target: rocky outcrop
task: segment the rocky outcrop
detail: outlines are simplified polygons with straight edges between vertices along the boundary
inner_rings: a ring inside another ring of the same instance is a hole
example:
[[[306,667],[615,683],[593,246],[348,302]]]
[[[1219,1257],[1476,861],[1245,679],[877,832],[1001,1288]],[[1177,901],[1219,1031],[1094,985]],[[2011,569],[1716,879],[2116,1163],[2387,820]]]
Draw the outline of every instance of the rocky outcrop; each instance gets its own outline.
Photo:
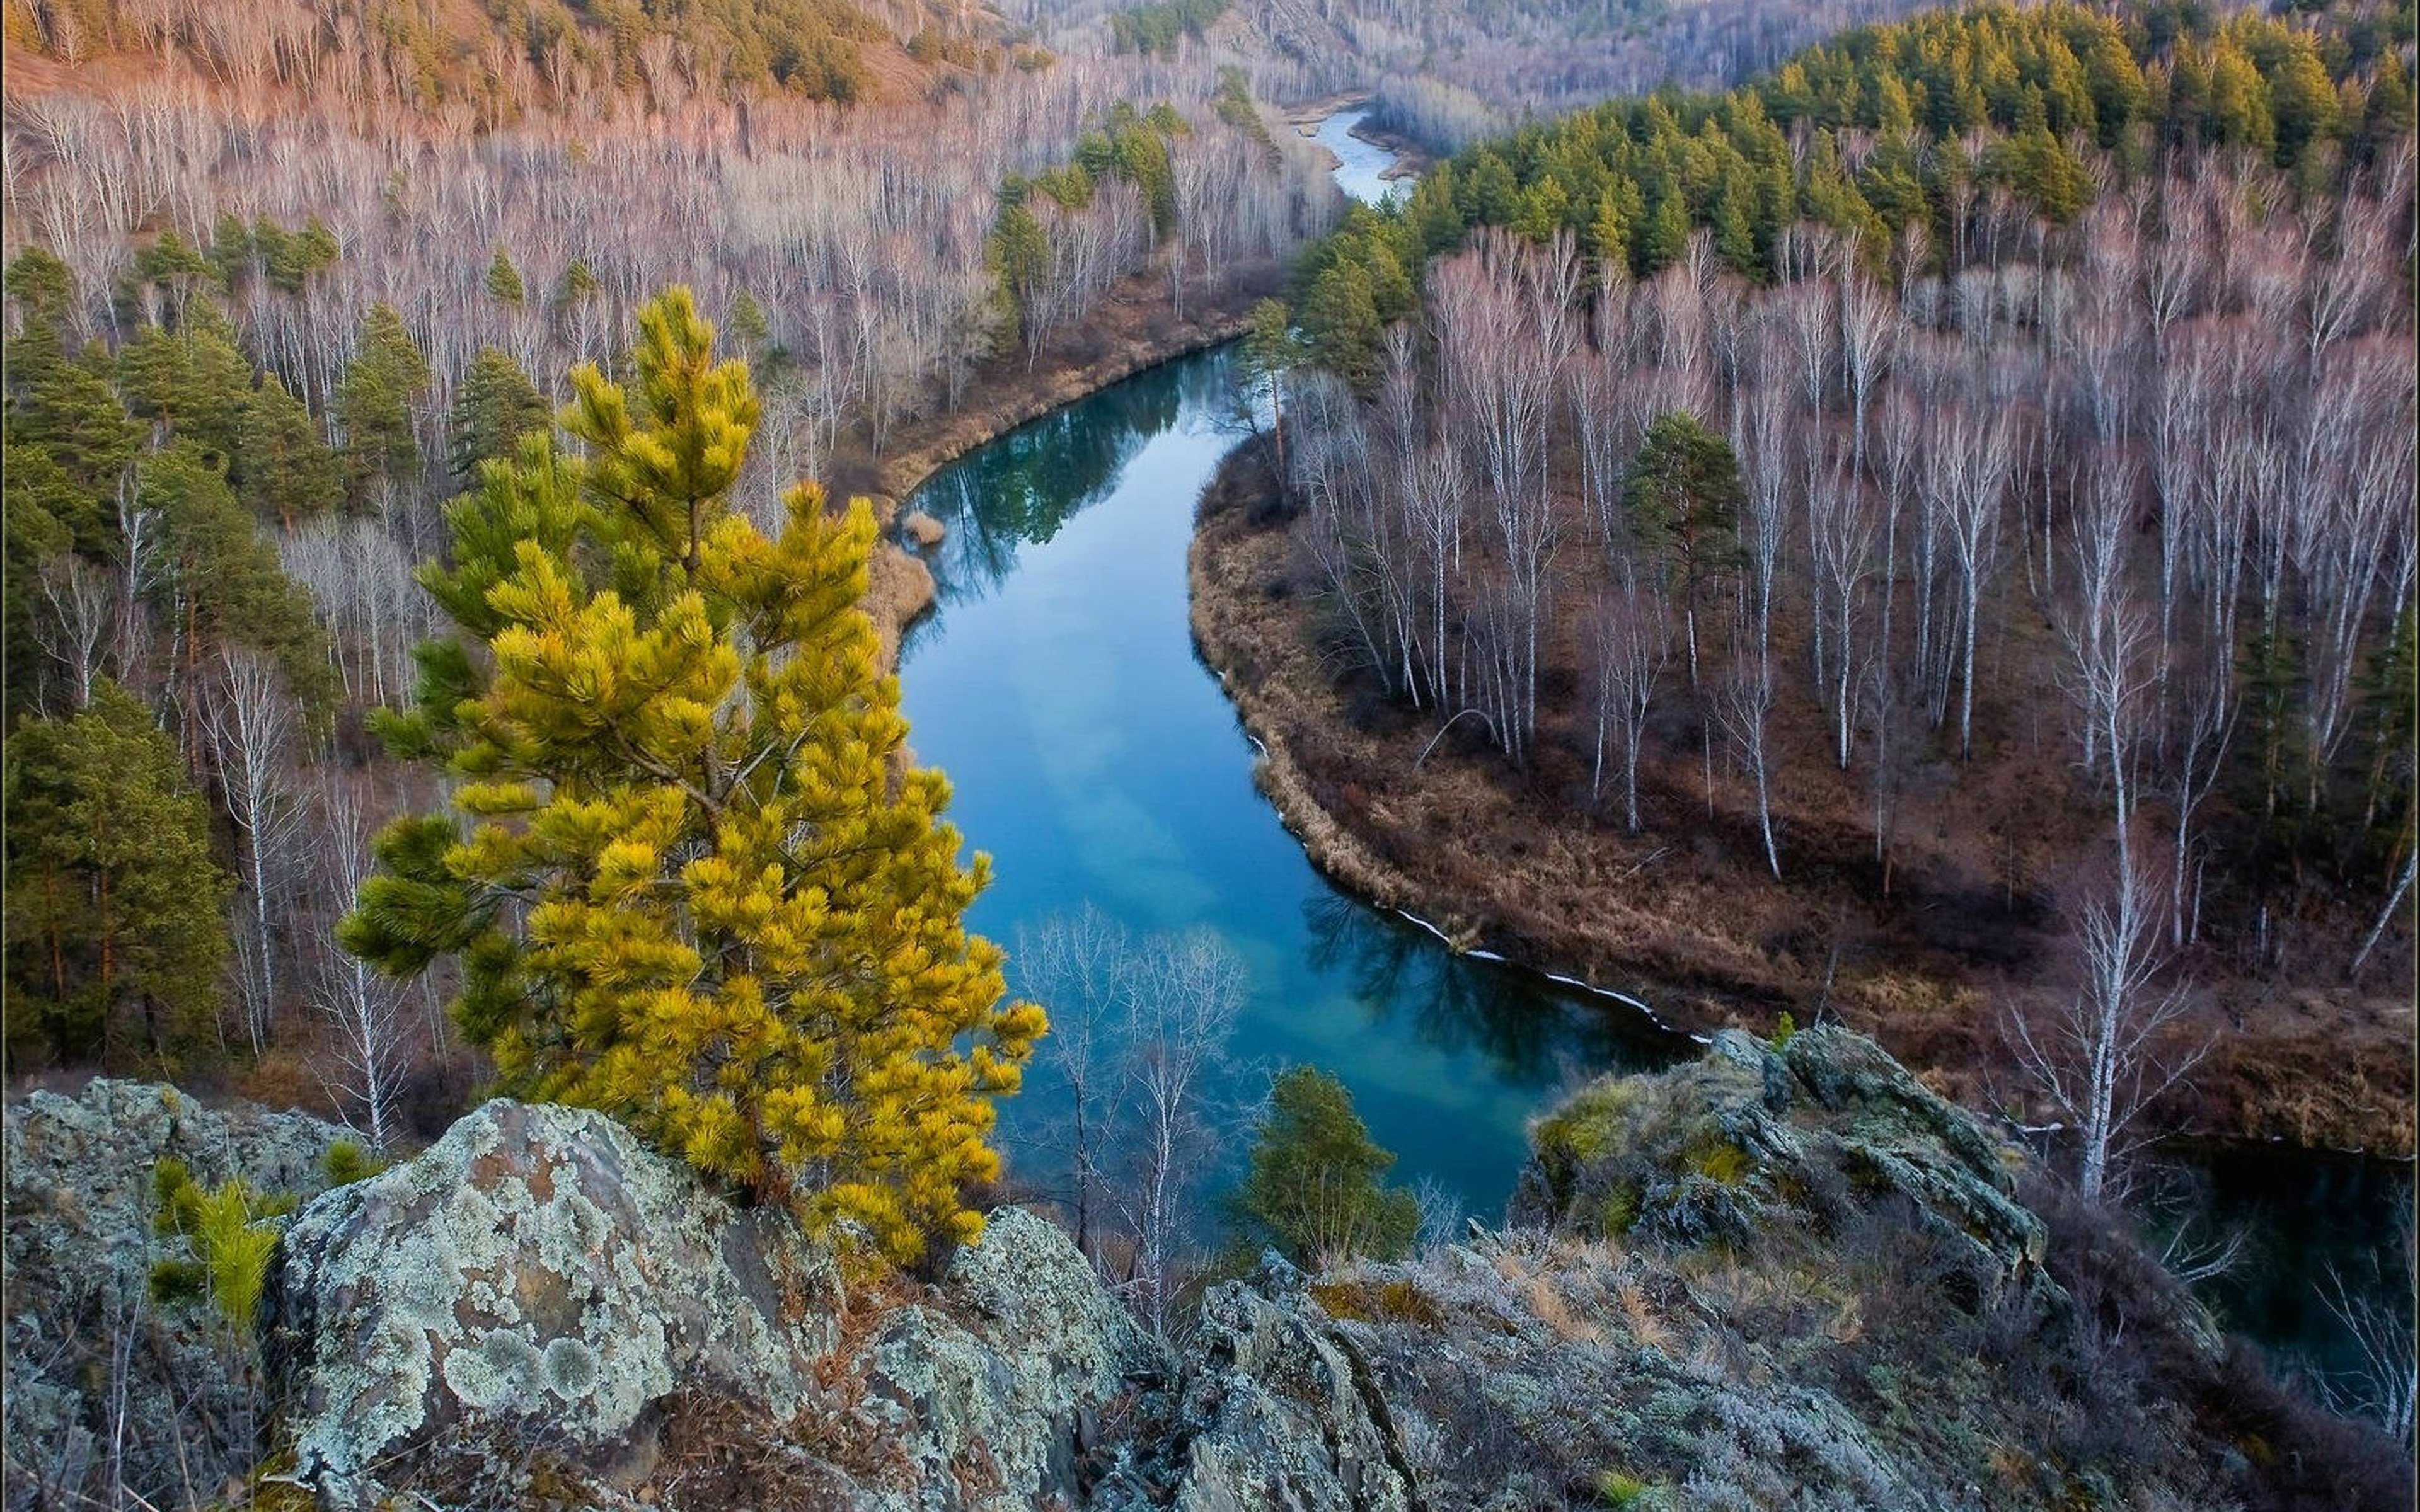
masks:
[[[1643,1231],[1669,1244],[1745,1243],[1759,1235],[1834,1223],[1887,1196],[1904,1199],[1914,1221],[1973,1249],[1975,1260],[1995,1276],[2021,1281],[2036,1274],[2045,1253],[2046,1226],[2014,1199],[2026,1159],[1969,1114],[1931,1092],[1870,1041],[1844,1031],[1819,1028],[1772,1047],[1736,1029],[1717,1033],[1711,1054],[1655,1078],[1606,1078],[1583,1090],[1535,1126],[1532,1157],[1512,1205],[1515,1221],[1621,1238]]]
[[[181,1504],[180,1488],[250,1464],[261,1414],[256,1382],[209,1318],[192,1309],[152,1305],[148,1274],[160,1250],[152,1231],[152,1172],[163,1159],[181,1160],[205,1186],[239,1177],[259,1191],[313,1195],[328,1185],[322,1161],[345,1130],[311,1118],[248,1107],[216,1111],[164,1085],[97,1079],[73,1097],[44,1089],[9,1103],[6,1111],[7,1503],[10,1507],[68,1504],[116,1483],[164,1505]]]
[[[1007,1211],[928,1288],[891,1277],[855,1290],[843,1254],[807,1238],[783,1211],[737,1207],[598,1113],[495,1102],[473,1112],[419,1159],[315,1201],[292,1224],[273,1282],[271,1357],[291,1426],[294,1479],[335,1507],[371,1506],[402,1490],[443,1503],[469,1489],[576,1485],[594,1505],[661,1499],[698,1451],[741,1480],[772,1476],[811,1494],[806,1504],[875,1507],[1025,1507],[1078,1494],[1098,1442],[1100,1412],[1136,1378],[1161,1370],[1159,1359],[1059,1229],[1029,1214]]]
[[[737,1204],[596,1113],[493,1102],[415,1160],[310,1201],[283,1235],[266,1318],[270,1477],[330,1506],[860,1509],[863,1511],[1522,1512],[1541,1506],[1735,1507],[2398,1506],[2410,1497],[2411,1471],[2391,1443],[2297,1404],[2217,1337],[2203,1311],[2120,1231],[2047,1185],[2019,1154],[1855,1035],[1816,1030],[1774,1046],[1735,1035],[1668,1072],[1594,1083],[1540,1122],[1512,1227],[1480,1227],[1409,1259],[1303,1273],[1268,1255],[1250,1275],[1207,1287],[1173,1342],[1152,1338],[1052,1223],[1008,1208],[929,1281],[868,1263],[849,1234],[812,1241],[781,1213]],[[110,1122],[152,1123],[161,1090],[102,1088],[85,1104],[27,1103],[10,1112],[11,1191],[52,1195],[8,1242],[57,1290],[81,1245],[126,1247],[123,1275],[139,1279],[142,1162],[174,1144],[203,1168],[304,1185],[323,1127],[187,1113],[118,1149]],[[10,1380],[12,1421],[60,1445],[60,1377]]]

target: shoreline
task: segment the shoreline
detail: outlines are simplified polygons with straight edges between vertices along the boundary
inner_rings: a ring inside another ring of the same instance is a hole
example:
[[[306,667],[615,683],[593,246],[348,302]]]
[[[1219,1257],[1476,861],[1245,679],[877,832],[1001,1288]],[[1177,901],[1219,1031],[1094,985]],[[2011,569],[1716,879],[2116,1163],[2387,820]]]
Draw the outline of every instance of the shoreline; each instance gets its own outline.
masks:
[[[892,533],[908,499],[947,465],[1035,420],[1156,367],[1237,339],[1249,329],[1252,304],[1281,285],[1283,265],[1271,261],[1236,267],[1225,289],[1181,318],[1170,318],[1161,270],[1155,264],[1107,293],[1093,317],[1045,352],[1032,369],[1011,360],[970,378],[964,403],[900,424],[878,456],[854,433],[843,440],[828,465],[827,488],[834,500],[870,499],[880,529],[861,606],[875,622],[885,665],[894,665],[901,636],[934,604],[937,588],[923,554],[905,548]]]
[[[1324,876],[1362,902],[1427,929],[1458,953],[1502,961],[1535,976],[1639,1003],[1632,994],[1602,984],[1601,955],[1569,942],[1603,943],[1584,927],[1571,931],[1562,949],[1496,915],[1486,897],[1454,891],[1399,858],[1405,849],[1427,857],[1438,850],[1404,810],[1421,811],[1420,795],[1382,788],[1359,756],[1390,752],[1383,737],[1347,732],[1342,743],[1368,748],[1325,761],[1307,758],[1296,738],[1307,727],[1332,736],[1342,704],[1300,644],[1302,613],[1286,596],[1256,590],[1254,579],[1277,573],[1283,532],[1245,518],[1266,470],[1245,444],[1228,456],[1203,496],[1188,554],[1189,618],[1197,656],[1219,681],[1258,752],[1252,780]],[[2333,1036],[2266,1035],[2221,1043],[2206,1083],[2192,1097],[2188,1125],[2164,1139],[2317,1153],[2412,1165],[2408,1089],[2393,1085],[2397,1068],[2348,1056]],[[1683,924],[1687,898],[1652,901],[1639,920],[1664,935],[1662,951],[1639,951],[1618,969],[1676,983],[1678,991],[1646,1016],[1675,1033],[1700,1040],[1721,1026],[1767,1033],[1776,1011],[1806,1011],[1805,985],[1744,966],[1743,953],[1700,916]],[[1818,1000],[1832,1016],[1881,1041],[1931,1086],[1971,1107],[2000,1110],[1987,1039],[1943,1030],[1938,1010],[1909,1021],[1828,980]],[[1953,1011],[1986,1007],[2006,982],[1962,980],[1938,972],[1926,985]],[[2291,1070],[2314,1065],[2345,1070],[2318,1104]],[[1548,845],[1569,841],[1559,814],[1529,827]],[[1741,874],[1740,893],[1756,885]]]
[[[1347,130],[1348,136],[1391,155],[1395,161],[1378,176],[1383,182],[1403,183],[1416,179],[1434,165],[1435,160],[1419,144],[1406,137],[1372,128],[1364,119]],[[1312,139],[1329,117],[1346,110],[1369,110],[1375,97],[1368,92],[1353,92],[1328,97],[1283,111],[1283,120],[1304,139]]]

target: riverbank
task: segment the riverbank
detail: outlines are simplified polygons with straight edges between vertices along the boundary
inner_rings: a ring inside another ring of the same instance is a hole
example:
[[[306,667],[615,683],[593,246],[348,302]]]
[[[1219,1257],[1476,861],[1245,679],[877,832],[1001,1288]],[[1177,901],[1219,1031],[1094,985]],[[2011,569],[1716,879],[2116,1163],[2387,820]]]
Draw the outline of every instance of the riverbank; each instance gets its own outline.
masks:
[[[881,637],[886,660],[895,657],[901,635],[933,602],[936,585],[924,560],[888,536],[902,502],[938,470],[1012,430],[1138,373],[1236,338],[1248,328],[1252,304],[1281,290],[1284,266],[1272,259],[1236,266],[1222,290],[1201,299],[1181,316],[1170,310],[1164,271],[1155,265],[1105,294],[1090,319],[1046,348],[1032,365],[1014,356],[990,363],[968,380],[960,405],[940,408],[895,425],[878,455],[860,430],[844,437],[828,467],[827,486],[835,499],[868,496],[886,532],[870,565],[865,607]]]
[[[1431,168],[1435,160],[1421,146],[1410,138],[1372,126],[1365,116],[1352,124],[1346,134],[1393,157],[1393,163],[1378,176],[1388,182],[1410,182]],[[1286,110],[1284,119],[1298,134],[1313,139],[1330,116],[1343,111],[1363,111],[1372,105],[1371,98],[1364,94],[1347,94],[1329,97]]]
[[[1678,1027],[1701,1034],[1729,1025],[1768,1033],[1785,1011],[1803,1026],[1824,1014],[1873,1036],[1941,1090],[1973,1106],[2023,1109],[2009,1072],[2009,1006],[2052,989],[2061,946],[2046,901],[1910,866],[1885,905],[1860,896],[1845,865],[1817,866],[1782,884],[1749,863],[1756,841],[1736,802],[1676,833],[1630,837],[1448,739],[1434,743],[1435,726],[1337,683],[1317,656],[1309,595],[1297,592],[1288,535],[1265,505],[1274,491],[1265,464],[1247,447],[1229,458],[1206,496],[1189,558],[1194,640],[1264,753],[1257,779],[1320,870],[1357,895],[1433,921],[1461,949],[1481,948],[1603,987],[1639,992]],[[2197,1026],[2213,1044],[2187,1096],[2166,1115],[2211,1135],[2409,1156],[2413,1147],[2411,1002],[2388,992],[2221,979],[2205,982]]]

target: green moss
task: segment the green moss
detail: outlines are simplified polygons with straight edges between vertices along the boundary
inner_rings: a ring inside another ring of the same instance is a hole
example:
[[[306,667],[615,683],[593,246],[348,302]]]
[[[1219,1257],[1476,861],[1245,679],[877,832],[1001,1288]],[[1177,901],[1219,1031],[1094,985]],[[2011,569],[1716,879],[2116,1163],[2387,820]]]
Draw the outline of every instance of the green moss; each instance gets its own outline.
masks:
[[[1604,1196],[1598,1216],[1599,1232],[1607,1237],[1621,1237],[1627,1234],[1637,1222],[1639,1205],[1639,1193],[1636,1184],[1624,1181],[1617,1185]]]
[[[1610,1154],[1623,1144],[1628,1116],[1637,1098],[1637,1088],[1627,1080],[1607,1078],[1586,1088],[1536,1125],[1531,1138],[1540,1153],[1585,1164]]]
[[[1692,1172],[1727,1187],[1737,1186],[1744,1180],[1749,1167],[1748,1156],[1736,1143],[1719,1134],[1706,1134],[1693,1141],[1683,1153],[1683,1163]]]

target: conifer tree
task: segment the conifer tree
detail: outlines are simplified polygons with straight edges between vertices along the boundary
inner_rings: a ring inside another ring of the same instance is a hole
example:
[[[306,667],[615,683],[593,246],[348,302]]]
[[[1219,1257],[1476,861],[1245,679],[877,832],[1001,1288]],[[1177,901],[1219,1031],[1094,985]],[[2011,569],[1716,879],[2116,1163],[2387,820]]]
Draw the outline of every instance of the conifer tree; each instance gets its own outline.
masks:
[[[374,486],[381,480],[398,483],[408,480],[419,466],[420,456],[413,423],[413,409],[432,380],[428,365],[394,308],[376,303],[365,317],[355,355],[339,386],[334,405],[342,430],[348,488],[357,504],[366,501]]]
[[[490,296],[506,304],[519,305],[524,301],[525,290],[523,279],[501,243],[496,249],[484,283],[486,290]]]
[[[1734,529],[1746,497],[1730,444],[1683,410],[1663,415],[1649,426],[1626,485],[1626,501],[1632,524],[1642,544],[1664,558],[1679,581],[1693,687],[1699,677],[1698,611],[1710,583],[1733,569],[1740,554]]]
[[[908,766],[896,680],[877,672],[875,629],[859,607],[876,525],[862,500],[835,518],[813,484],[790,490],[784,530],[768,539],[729,503],[759,408],[744,363],[714,362],[712,331],[682,287],[642,308],[628,389],[582,365],[560,422],[586,454],[555,453],[535,436],[449,508],[453,561],[421,577],[460,633],[425,648],[418,704],[381,725],[398,750],[441,756],[458,779],[458,812],[403,819],[380,839],[380,866],[339,933],[347,948],[400,975],[452,954],[464,967],[457,1015],[517,1094],[602,1108],[706,1171],[791,1206],[810,1223],[856,1219],[900,1262],[981,1231],[965,1189],[996,1174],[990,1098],[1013,1091],[1045,1020],[1032,1004],[1002,1004],[1001,951],[965,932],[962,913],[985,882],[986,859],[960,868],[941,775]]]
[[[343,485],[337,455],[327,446],[302,401],[288,391],[274,373],[268,373],[244,401],[238,428],[238,485],[240,497],[257,517],[289,527],[334,508],[342,500]]]
[[[528,431],[548,429],[551,417],[546,403],[530,378],[513,359],[494,347],[480,349],[462,378],[450,416],[451,442],[449,463],[456,476],[469,481],[483,461],[511,457],[518,439]]]
[[[1342,1082],[1313,1067],[1294,1067],[1277,1076],[1268,1109],[1259,1123],[1249,1168],[1233,1201],[1246,1237],[1275,1247],[1296,1264],[1312,1264],[1351,1256],[1397,1259],[1410,1249],[1419,1225],[1419,1206],[1410,1193],[1387,1187],[1381,1179],[1396,1157],[1373,1142]]]
[[[70,718],[28,720],[5,747],[10,1049],[162,1071],[186,1063],[208,1044],[227,941],[221,914],[229,882],[209,856],[208,807],[186,780],[178,751],[139,701],[104,680],[88,708]]]
[[[213,305],[198,301],[187,305],[187,317],[175,330],[146,325],[118,353],[116,382],[135,415],[165,424],[173,434],[228,455],[237,446],[240,417],[252,382],[253,367],[238,346],[234,329]]]
[[[214,456],[181,440],[146,455],[137,471],[141,501],[161,520],[163,561],[154,591],[178,625],[184,676],[194,679],[209,646],[231,642],[251,646],[274,657],[294,694],[315,711],[324,712],[334,693],[324,634],[313,615],[308,593],[285,575],[276,550],[240,501]]]

